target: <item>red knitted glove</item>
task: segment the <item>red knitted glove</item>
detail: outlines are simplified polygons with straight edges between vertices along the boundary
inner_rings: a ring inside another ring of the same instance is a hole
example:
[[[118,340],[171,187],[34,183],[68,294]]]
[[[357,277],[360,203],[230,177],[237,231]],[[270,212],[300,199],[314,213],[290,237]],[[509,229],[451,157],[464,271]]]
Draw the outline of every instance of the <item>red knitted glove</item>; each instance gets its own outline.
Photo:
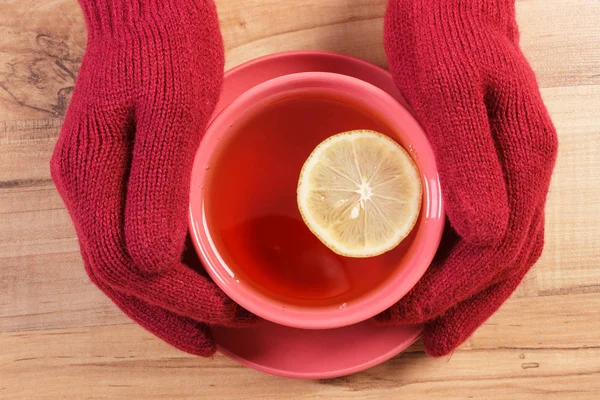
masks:
[[[76,86],[51,163],[52,176],[75,224],[86,269],[92,281],[129,316],[154,334],[181,350],[203,356],[213,355],[215,346],[206,324],[236,324],[245,313],[221,292],[212,281],[188,268],[180,261],[187,229],[187,215],[192,161],[202,133],[218,99],[223,74],[224,56],[215,7],[211,0],[80,0],[88,28],[88,45]]]
[[[423,278],[407,296],[380,317],[381,322],[393,324],[409,324],[426,323],[423,338],[427,352],[434,356],[446,355],[462,343],[506,300],[541,254],[544,234],[544,206],[557,151],[556,133],[540,95],[534,74],[519,48],[513,0],[390,0],[385,20],[385,46],[390,67],[396,82],[428,135],[436,154],[443,194],[451,227],[445,236],[436,259]]]

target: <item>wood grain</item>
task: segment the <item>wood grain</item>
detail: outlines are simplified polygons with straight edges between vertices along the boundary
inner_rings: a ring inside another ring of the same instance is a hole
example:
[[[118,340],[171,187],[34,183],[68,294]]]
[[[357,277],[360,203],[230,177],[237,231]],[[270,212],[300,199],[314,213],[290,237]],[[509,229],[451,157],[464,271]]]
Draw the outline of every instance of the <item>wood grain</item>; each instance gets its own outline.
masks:
[[[596,0],[523,0],[517,2],[517,16],[521,31],[521,44],[538,77],[543,96],[559,133],[560,151],[547,205],[547,243],[542,257],[510,300],[450,358],[428,359],[419,344],[379,367],[349,377],[319,381],[293,380],[270,376],[244,368],[219,355],[212,360],[198,359],[176,351],[130,322],[89,282],[81,264],[75,231],[49,176],[48,163],[72,91],[85,46],[85,25],[75,0],[0,0],[0,350],[0,399],[182,399],[186,398],[227,399],[362,399],[399,398],[496,399],[597,399],[600,387],[600,159],[600,3]],[[278,0],[221,0],[217,2],[226,47],[228,68],[260,55],[291,49],[327,49],[352,54],[386,66],[381,38],[385,0],[299,0],[291,3]]]

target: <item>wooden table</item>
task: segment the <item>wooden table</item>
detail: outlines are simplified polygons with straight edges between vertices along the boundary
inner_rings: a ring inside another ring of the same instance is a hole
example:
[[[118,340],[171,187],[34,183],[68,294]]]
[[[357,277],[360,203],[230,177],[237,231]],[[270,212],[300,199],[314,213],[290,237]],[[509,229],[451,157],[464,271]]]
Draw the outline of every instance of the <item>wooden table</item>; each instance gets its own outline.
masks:
[[[49,177],[49,157],[56,141],[85,46],[85,30],[82,15],[75,0],[0,0],[0,399],[270,399],[376,399],[380,398],[511,399],[600,399],[600,2],[596,0],[521,0],[517,4],[522,46],[539,78],[542,93],[560,135],[560,152],[547,206],[547,244],[542,257],[510,300],[452,356],[440,359],[427,358],[420,344],[381,366],[350,377],[318,381],[294,380],[271,376],[242,367],[220,355],[211,360],[191,357],[170,347],[132,323],[90,283],[82,267],[75,231]],[[349,53],[385,65],[381,37],[385,0],[220,0],[218,4],[227,51],[228,68],[260,55],[288,49],[326,49]]]

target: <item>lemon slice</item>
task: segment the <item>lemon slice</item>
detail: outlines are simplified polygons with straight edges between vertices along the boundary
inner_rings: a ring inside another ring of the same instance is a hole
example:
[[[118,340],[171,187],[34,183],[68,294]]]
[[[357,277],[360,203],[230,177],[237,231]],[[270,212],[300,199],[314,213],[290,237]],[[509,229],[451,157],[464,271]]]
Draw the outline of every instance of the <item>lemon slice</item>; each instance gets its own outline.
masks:
[[[393,249],[410,233],[416,223],[421,207],[422,188],[418,170],[408,153],[392,139],[378,132],[366,130],[356,130],[331,136],[316,147],[304,164],[300,174],[297,193],[298,207],[306,225],[324,244],[336,253],[344,256],[360,258],[376,256]]]

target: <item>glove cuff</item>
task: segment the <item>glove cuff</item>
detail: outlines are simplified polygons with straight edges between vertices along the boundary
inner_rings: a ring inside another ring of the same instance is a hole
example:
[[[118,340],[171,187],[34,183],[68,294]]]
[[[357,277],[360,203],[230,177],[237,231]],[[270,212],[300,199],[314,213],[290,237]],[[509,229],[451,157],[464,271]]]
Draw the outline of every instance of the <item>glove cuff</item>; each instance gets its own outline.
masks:
[[[449,12],[449,18],[453,15],[460,20],[466,19],[478,21],[500,29],[514,42],[518,42],[518,28],[516,23],[515,6],[515,0],[451,0],[445,7]]]
[[[181,23],[194,20],[197,14],[207,10],[214,10],[213,0],[78,0],[85,16],[88,33],[88,39],[93,39],[99,37],[118,37],[125,31],[130,30],[149,23],[155,25],[162,22],[166,25],[170,22],[177,21]]]

